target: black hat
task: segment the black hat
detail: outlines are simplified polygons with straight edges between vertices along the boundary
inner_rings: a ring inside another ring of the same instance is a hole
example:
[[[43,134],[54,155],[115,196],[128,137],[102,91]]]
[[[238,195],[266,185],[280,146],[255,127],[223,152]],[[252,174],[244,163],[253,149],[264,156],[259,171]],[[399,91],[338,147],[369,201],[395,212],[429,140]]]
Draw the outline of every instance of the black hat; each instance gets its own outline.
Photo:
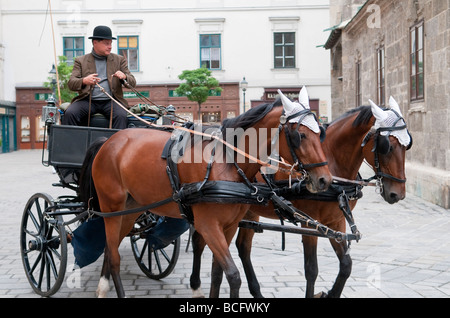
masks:
[[[114,37],[112,37],[112,32],[110,28],[106,26],[97,26],[94,30],[93,36],[88,38],[91,39],[99,39],[116,40],[116,38]]]

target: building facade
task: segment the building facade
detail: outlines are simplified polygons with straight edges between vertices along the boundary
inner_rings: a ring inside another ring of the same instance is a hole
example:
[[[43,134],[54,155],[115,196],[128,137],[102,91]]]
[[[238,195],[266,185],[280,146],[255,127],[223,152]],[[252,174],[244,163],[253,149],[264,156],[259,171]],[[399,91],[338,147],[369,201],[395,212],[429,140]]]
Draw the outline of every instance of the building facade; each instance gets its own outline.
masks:
[[[204,66],[210,69],[224,90],[220,96],[211,96],[202,107],[202,121],[218,122],[226,118],[236,116],[260,103],[274,100],[276,89],[281,89],[295,98],[303,85],[307,86],[315,112],[326,121],[332,119],[331,108],[329,61],[328,53],[317,46],[323,43],[328,36],[322,31],[329,26],[329,0],[176,0],[166,1],[144,0],[51,0],[52,15],[49,14],[48,0],[1,0],[0,5],[1,18],[0,33],[0,47],[3,51],[2,77],[3,99],[17,102],[17,129],[19,149],[40,147],[32,140],[39,140],[37,124],[40,114],[37,108],[31,116],[29,107],[35,104],[45,104],[42,85],[47,80],[49,71],[55,63],[53,46],[57,55],[66,55],[70,62],[74,57],[88,53],[93,49],[89,39],[96,25],[108,25],[117,39],[113,45],[113,52],[127,56],[130,69],[138,82],[138,89],[156,103],[163,105],[174,104],[178,114],[197,121],[198,105],[176,95],[173,90],[181,83],[178,77],[183,70],[194,69]],[[31,131],[30,144],[20,142],[29,122]],[[140,102],[133,95],[128,94],[130,104]],[[241,86],[244,76],[248,84],[245,92]],[[28,91],[26,98],[20,96]]]
[[[341,17],[332,29],[325,47],[331,51],[333,112],[336,116],[371,99],[381,106],[386,106],[391,95],[399,102],[415,144],[411,151],[407,152],[407,187],[408,191],[446,208],[450,208],[450,25],[450,0],[397,0],[391,1],[375,0],[365,1],[337,0],[331,2],[332,12],[345,12],[342,8],[357,7],[357,14]]]

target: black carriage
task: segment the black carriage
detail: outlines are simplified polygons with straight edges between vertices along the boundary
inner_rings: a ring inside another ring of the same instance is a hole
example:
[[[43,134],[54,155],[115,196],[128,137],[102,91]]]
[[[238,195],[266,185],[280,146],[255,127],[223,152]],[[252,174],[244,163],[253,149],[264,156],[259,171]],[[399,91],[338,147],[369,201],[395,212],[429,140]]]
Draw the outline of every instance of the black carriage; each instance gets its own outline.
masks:
[[[52,185],[71,190],[71,194],[55,198],[45,193],[36,193],[26,203],[21,222],[20,243],[21,256],[26,275],[33,289],[37,294],[47,297],[56,293],[63,283],[68,259],[68,242],[73,246],[76,263],[79,267],[84,267],[95,261],[103,252],[105,244],[103,218],[88,214],[77,193],[80,170],[88,147],[98,139],[111,136],[119,130],[105,128],[105,118],[93,118],[91,124],[99,127],[68,126],[56,124],[55,120],[57,109],[50,103],[43,110],[48,136],[46,138],[48,153],[43,148],[42,163],[46,166],[52,166],[59,177],[59,182]],[[129,235],[133,254],[139,267],[149,278],[156,279],[164,278],[172,272],[178,259],[180,248],[180,235],[190,227],[185,220],[175,220],[157,216],[148,211],[139,217]],[[129,128],[141,129],[145,124],[133,117],[129,117]],[[158,118],[157,113],[144,118],[154,123]]]

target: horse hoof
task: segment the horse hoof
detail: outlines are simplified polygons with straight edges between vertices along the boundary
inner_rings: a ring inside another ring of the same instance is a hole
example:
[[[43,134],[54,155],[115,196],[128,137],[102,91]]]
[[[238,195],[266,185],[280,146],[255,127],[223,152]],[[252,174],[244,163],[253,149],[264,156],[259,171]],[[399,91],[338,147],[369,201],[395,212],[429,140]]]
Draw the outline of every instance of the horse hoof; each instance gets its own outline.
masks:
[[[314,296],[313,298],[327,298],[328,296],[328,294],[324,292],[321,292],[315,295]]]
[[[194,289],[192,290],[193,294],[192,298],[205,298],[205,296],[201,290],[201,289],[194,290]]]
[[[101,277],[96,291],[96,296],[99,298],[106,298],[109,290],[109,279],[108,281],[105,277]]]

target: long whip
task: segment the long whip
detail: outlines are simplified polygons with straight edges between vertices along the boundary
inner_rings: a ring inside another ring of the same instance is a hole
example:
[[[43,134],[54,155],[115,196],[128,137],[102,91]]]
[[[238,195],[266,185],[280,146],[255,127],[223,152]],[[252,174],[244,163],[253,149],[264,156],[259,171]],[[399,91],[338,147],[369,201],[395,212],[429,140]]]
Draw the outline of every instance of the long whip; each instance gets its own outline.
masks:
[[[53,42],[54,55],[55,63],[56,76],[58,93],[59,105],[61,105],[62,104],[60,86],[59,77],[58,66],[56,50],[55,34],[54,30],[52,13],[51,4],[51,0],[48,0],[49,10],[50,17],[52,30]]]

